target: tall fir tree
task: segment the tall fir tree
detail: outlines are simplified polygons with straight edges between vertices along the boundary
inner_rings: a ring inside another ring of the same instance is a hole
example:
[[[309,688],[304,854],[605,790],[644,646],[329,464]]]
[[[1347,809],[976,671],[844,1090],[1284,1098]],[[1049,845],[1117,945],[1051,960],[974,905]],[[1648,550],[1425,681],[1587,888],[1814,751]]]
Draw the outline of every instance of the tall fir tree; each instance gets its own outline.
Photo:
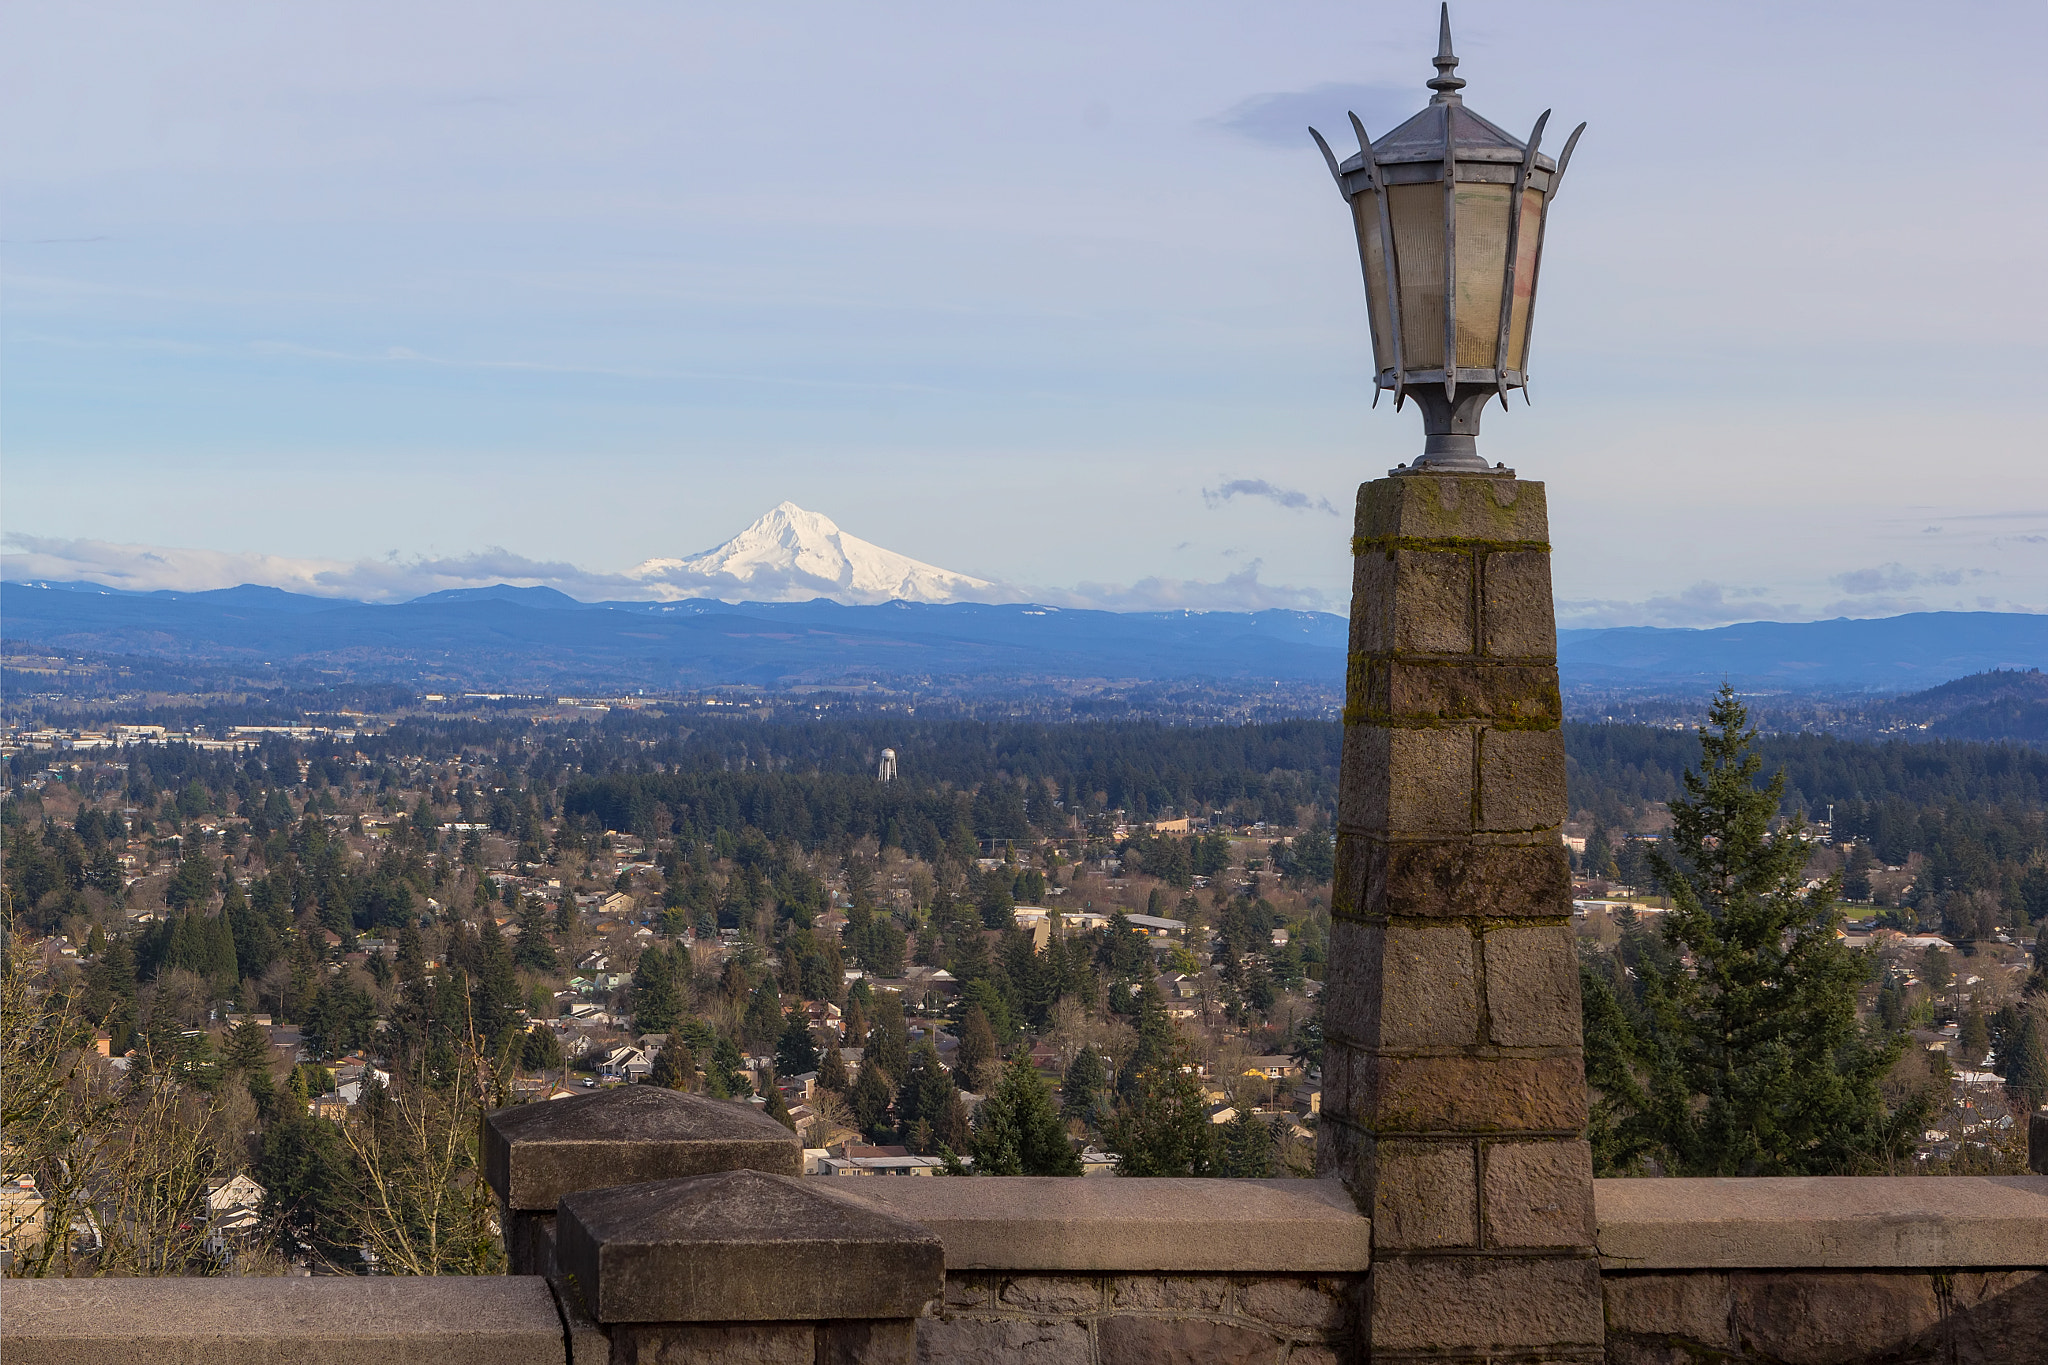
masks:
[[[1048,1089],[1039,1078],[1026,1053],[1020,1053],[1010,1064],[992,1094],[981,1104],[975,1116],[972,1145],[977,1175],[1079,1176],[1081,1167],[1055,1110]]]
[[[1142,1065],[1135,1062],[1126,1069],[1131,1081],[1128,1102],[1107,1127],[1108,1142],[1119,1155],[1118,1175],[1201,1177],[1217,1175],[1214,1127],[1209,1120],[1202,1090],[1194,1074],[1194,1060],[1183,1040],[1172,1038]]]
[[[1874,1168],[1908,1151],[1921,1115],[1912,1104],[1888,1112],[1878,1086],[1903,1044],[1859,1027],[1855,1004],[1871,963],[1837,939],[1832,883],[1809,892],[1802,885],[1808,850],[1797,821],[1772,833],[1785,785],[1782,772],[1763,785],[1745,709],[1725,685],[1700,732],[1701,766],[1684,775],[1685,798],[1672,801],[1673,837],[1648,853],[1658,883],[1674,902],[1661,927],[1669,954],[1643,954],[1633,966],[1632,989],[1616,990],[1616,976],[1589,968],[1582,974],[1587,1076],[1595,1093],[1590,1130],[1598,1170],[1625,1174],[1654,1161],[1672,1176],[1843,1174]]]

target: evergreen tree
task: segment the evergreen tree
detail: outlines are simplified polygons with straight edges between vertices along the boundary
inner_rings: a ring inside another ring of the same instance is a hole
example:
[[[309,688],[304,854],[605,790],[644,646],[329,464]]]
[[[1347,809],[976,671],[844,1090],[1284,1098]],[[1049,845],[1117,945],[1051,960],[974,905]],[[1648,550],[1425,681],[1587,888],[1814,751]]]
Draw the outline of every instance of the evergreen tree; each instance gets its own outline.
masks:
[[[818,1071],[820,1064],[820,1053],[812,1039],[804,1009],[800,1006],[790,1010],[776,1048],[776,1071],[779,1076],[795,1077]]]
[[[495,1048],[518,1023],[515,1015],[520,1006],[517,980],[510,953],[494,920],[487,916],[482,921],[476,977],[472,985],[474,1017],[477,1030]]]
[[[1093,1048],[1082,1048],[1065,1072],[1061,1089],[1063,1117],[1082,1121],[1094,1125],[1099,1119],[1103,1100],[1102,1095],[1107,1083],[1106,1071],[1099,1055]]]
[[[650,946],[641,953],[632,978],[631,1000],[635,1025],[640,1032],[671,1032],[685,1009],[674,961],[669,953],[658,946]]]
[[[1176,1038],[1144,1064],[1130,1066],[1134,1082],[1132,1101],[1108,1125],[1107,1138],[1119,1156],[1118,1175],[1198,1177],[1216,1175],[1214,1127],[1210,1122],[1192,1058],[1185,1043]]]
[[[823,1049],[819,1070],[819,1086],[842,1096],[846,1093],[851,1082],[840,1048],[834,1045]]]
[[[2006,1073],[2005,1088],[2015,1103],[2030,1111],[2048,1101],[2048,1045],[2044,1045],[2039,1017],[2034,1011],[2028,1011],[2021,1018],[2012,1046],[2012,1054]]]
[[[225,892],[221,914],[228,925],[233,944],[238,979],[259,978],[282,951],[276,930],[250,903],[239,884],[230,879]]]
[[[554,974],[560,970],[559,957],[549,936],[549,917],[540,902],[529,900],[523,903],[518,913],[519,934],[514,960],[515,966],[543,974]]]
[[[871,1064],[878,1067],[891,1078],[902,1075],[908,1063],[908,1032],[899,997],[885,992],[883,1000],[876,1004],[873,1025],[866,1040],[863,1056],[863,1072]]]
[[[1252,1114],[1249,1109],[1240,1108],[1229,1122],[1223,1125],[1220,1144],[1221,1175],[1233,1178],[1266,1179],[1276,1175],[1276,1138],[1272,1125]]]
[[[2044,919],[2036,934],[2033,947],[2032,967],[2022,990],[2023,997],[2029,998],[2048,993],[2048,919]]]
[[[1992,1044],[1987,1020],[1981,1008],[1972,1006],[1965,1016],[1960,1030],[1958,1043],[1960,1058],[1967,1067],[1973,1069],[1980,1065]]]
[[[796,1132],[796,1126],[785,1098],[776,1084],[769,1084],[766,1089],[764,1099],[764,1109],[767,1114],[775,1119],[792,1132]]]
[[[897,1089],[893,1103],[899,1141],[921,1155],[936,1150],[948,1108],[954,1100],[956,1089],[954,1082],[941,1063],[935,1046],[928,1038],[913,1049],[904,1077]]]
[[[679,1038],[672,1034],[668,1041],[655,1056],[649,1076],[649,1083],[662,1088],[680,1091],[690,1091],[695,1085],[695,1061],[690,1047]]]
[[[1744,708],[1725,685],[1700,733],[1701,766],[1684,774],[1685,798],[1672,801],[1673,837],[1647,854],[1674,907],[1661,926],[1668,946],[1691,960],[1643,958],[1634,968],[1641,995],[1618,994],[1606,974],[1583,972],[1588,1080],[1596,1093],[1590,1130],[1599,1169],[1626,1172],[1654,1159],[1672,1176],[1843,1173],[1909,1149],[1919,1112],[1886,1112],[1878,1084],[1899,1053],[1901,1042],[1866,1036],[1855,1019],[1856,993],[1868,975],[1868,962],[1836,939],[1831,885],[1806,894],[1802,874],[1808,851],[1795,826],[1773,837],[1770,826],[1783,794],[1783,772],[1761,787],[1754,782],[1761,766]]]
[[[223,1063],[230,1069],[243,1072],[267,1071],[270,1062],[271,1048],[268,1030],[255,1022],[245,1022],[236,1026],[229,1035]]]
[[[761,1047],[772,1045],[783,1032],[784,1022],[779,995],[772,976],[763,979],[750,998],[743,1021],[744,1034],[750,1046]]]
[[[845,1098],[859,1128],[873,1141],[883,1141],[893,1129],[889,1112],[894,1090],[892,1078],[878,1065],[865,1060]]]
[[[746,1074],[744,1059],[736,1043],[730,1037],[719,1037],[713,1052],[713,1064],[707,1075],[707,1080],[714,1072],[721,1097],[745,1098],[753,1094],[753,1084]]]
[[[1040,1080],[1027,1055],[1021,1054],[1011,1062],[994,1091],[980,1106],[975,1116],[972,1143],[976,1174],[987,1175],[1079,1176],[1081,1167],[1055,1111],[1048,1090]]]
[[[997,1048],[993,1032],[984,1013],[979,1007],[969,1006],[963,1014],[959,1026],[959,1045],[955,1055],[955,1065],[964,1082],[971,1088],[985,1083],[982,1076],[996,1056]]]
[[[359,1173],[336,1124],[308,1115],[301,1099],[264,1130],[253,1176],[265,1189],[263,1211],[266,1222],[275,1229],[280,1251],[294,1255],[301,1245],[338,1264],[355,1264],[355,1217]],[[306,1087],[294,1072],[294,1095]]]
[[[218,869],[204,853],[195,848],[181,860],[165,891],[166,904],[175,911],[194,910],[204,908],[212,894]]]

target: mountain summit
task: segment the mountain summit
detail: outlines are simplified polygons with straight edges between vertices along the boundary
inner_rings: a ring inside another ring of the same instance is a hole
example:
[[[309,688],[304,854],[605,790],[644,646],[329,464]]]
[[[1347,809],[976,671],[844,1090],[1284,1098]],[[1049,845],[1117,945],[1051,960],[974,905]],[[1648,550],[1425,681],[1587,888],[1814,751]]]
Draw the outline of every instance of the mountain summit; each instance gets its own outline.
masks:
[[[853,605],[871,605],[897,600],[924,603],[989,600],[998,588],[994,583],[923,563],[846,534],[829,518],[785,500],[725,543],[687,558],[651,558],[627,572],[629,576],[678,597],[714,597],[729,601],[806,601],[822,597]]]

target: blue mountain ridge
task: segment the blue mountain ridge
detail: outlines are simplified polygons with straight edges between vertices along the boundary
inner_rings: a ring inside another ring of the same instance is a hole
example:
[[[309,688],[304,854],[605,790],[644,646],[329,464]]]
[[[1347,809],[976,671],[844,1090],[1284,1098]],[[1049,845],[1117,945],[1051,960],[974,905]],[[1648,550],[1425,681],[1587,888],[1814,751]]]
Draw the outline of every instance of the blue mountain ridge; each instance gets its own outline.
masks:
[[[552,589],[499,586],[441,592],[391,606],[317,597],[250,585],[204,592],[123,592],[90,583],[8,583],[0,591],[0,639],[25,647],[191,660],[316,663],[370,680],[398,680],[426,670],[489,680],[603,677],[647,686],[770,685],[861,677],[1274,680],[1343,685],[1348,627],[1345,617],[1315,612],[1114,612],[1019,604],[727,603],[707,600],[582,603]],[[2048,615],[1941,612],[1867,620],[1749,623],[1707,630],[1640,627],[1559,631],[1559,663],[1567,686],[1628,687],[1737,685],[1900,693],[1991,668],[2048,667]]]

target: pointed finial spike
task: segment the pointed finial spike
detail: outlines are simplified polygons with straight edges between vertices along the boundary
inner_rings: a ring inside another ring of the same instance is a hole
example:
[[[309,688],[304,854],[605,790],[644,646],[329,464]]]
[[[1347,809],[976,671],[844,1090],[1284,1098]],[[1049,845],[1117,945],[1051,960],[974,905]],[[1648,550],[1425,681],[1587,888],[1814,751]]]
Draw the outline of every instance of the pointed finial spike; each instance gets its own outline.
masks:
[[[1427,87],[1437,92],[1432,103],[1463,103],[1457,92],[1467,83],[1453,74],[1458,64],[1458,60],[1453,50],[1447,0],[1440,10],[1440,31],[1439,52],[1432,62],[1438,73],[1436,77],[1426,82]]]
[[[1359,142],[1360,152],[1370,159],[1371,153],[1371,142],[1361,121],[1354,112],[1348,115],[1356,136]]]

